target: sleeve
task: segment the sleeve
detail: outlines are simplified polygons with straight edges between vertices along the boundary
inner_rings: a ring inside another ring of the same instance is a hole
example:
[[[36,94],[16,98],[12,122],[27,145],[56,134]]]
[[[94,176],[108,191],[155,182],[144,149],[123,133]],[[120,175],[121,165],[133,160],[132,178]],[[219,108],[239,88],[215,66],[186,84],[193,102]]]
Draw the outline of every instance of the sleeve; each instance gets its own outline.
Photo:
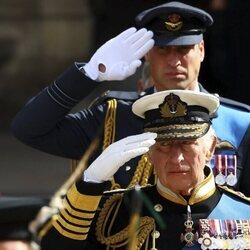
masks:
[[[63,207],[59,211],[59,213],[55,214],[52,218],[51,228],[47,232],[44,236],[41,241],[41,249],[51,250],[54,249],[59,249],[63,250],[70,249],[97,249],[97,243],[93,241],[94,235],[88,235],[92,233],[90,229],[94,220],[97,209],[102,196],[103,191],[107,189],[108,182],[103,183],[99,184],[88,183],[81,181],[71,187],[63,201]]]
[[[44,89],[27,103],[14,118],[11,125],[12,132],[22,142],[30,146],[45,152],[64,157],[76,159],[80,159],[83,153],[96,135],[97,131],[104,119],[105,107],[95,105],[88,109],[85,109],[75,114],[69,114],[70,110],[81,100],[94,90],[98,84],[85,76],[76,65],[73,65],[53,82],[53,83]]]

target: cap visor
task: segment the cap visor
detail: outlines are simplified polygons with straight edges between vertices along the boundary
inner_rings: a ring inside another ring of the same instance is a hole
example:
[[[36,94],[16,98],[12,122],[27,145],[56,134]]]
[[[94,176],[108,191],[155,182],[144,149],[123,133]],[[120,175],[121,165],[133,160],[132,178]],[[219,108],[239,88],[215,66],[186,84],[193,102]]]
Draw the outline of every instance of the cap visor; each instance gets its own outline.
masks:
[[[203,34],[198,34],[200,35],[192,35],[174,36],[165,35],[159,36],[155,35],[154,38],[155,42],[155,46],[177,46],[188,45],[192,45],[200,43],[203,39]]]

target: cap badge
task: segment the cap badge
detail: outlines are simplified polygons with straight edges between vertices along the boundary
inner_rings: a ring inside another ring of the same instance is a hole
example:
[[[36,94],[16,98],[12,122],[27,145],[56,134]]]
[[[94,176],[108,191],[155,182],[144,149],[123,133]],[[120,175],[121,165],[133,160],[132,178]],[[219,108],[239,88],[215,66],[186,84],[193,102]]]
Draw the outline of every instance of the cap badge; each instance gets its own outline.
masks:
[[[180,19],[181,21],[181,16],[177,14],[172,14],[168,16],[168,21],[165,22],[166,28],[168,30],[173,31],[177,31],[181,29],[183,24],[182,20],[181,22]]]
[[[186,103],[181,101],[179,96],[176,95],[172,93],[171,93],[167,96],[166,96],[162,104],[159,105],[160,112],[163,118],[170,118],[184,116],[187,114],[187,105]]]

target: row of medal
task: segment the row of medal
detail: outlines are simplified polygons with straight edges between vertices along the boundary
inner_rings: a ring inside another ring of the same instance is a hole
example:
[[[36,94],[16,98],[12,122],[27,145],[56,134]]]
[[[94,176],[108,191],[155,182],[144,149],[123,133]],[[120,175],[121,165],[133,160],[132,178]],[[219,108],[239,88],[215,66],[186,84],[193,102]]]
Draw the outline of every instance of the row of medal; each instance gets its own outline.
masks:
[[[198,243],[201,244],[201,249],[205,250],[206,249],[236,249],[243,250],[250,249],[250,220],[230,220],[208,219],[199,219],[200,233],[201,237],[198,239]]]
[[[219,155],[214,155],[210,162],[210,166],[211,166],[214,172],[215,180],[216,184],[221,185],[225,185],[234,186],[237,182],[237,170],[236,172],[237,164],[237,160],[236,155],[225,155],[217,154]]]

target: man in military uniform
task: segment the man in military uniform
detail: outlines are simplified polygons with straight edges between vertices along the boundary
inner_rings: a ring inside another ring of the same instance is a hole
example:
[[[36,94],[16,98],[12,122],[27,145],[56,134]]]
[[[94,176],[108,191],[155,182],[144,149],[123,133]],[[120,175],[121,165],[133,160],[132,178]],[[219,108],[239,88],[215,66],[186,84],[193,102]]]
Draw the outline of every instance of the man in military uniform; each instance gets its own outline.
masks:
[[[41,247],[47,250],[54,249],[55,244],[59,249],[167,249],[173,250],[180,249],[250,249],[250,199],[245,198],[230,190],[216,186],[212,170],[207,164],[213,155],[217,140],[214,131],[210,125],[210,116],[215,112],[219,105],[219,99],[213,95],[194,91],[176,90],[167,90],[143,97],[133,104],[133,112],[144,120],[144,129],[145,133],[127,137],[110,145],[84,172],[81,179],[70,188],[64,200],[64,206],[59,213],[53,216],[51,228],[42,240]],[[104,192],[102,205],[98,208],[103,191],[108,190],[109,181],[119,168],[129,159],[147,152],[157,174],[157,180],[156,185],[140,188]]]
[[[141,59],[144,55],[149,64],[151,76],[155,85],[146,91],[147,94],[168,89],[185,89],[206,92],[198,82],[199,70],[205,54],[204,48],[203,33],[213,22],[212,17],[203,10],[177,2],[170,2],[144,11],[136,17],[136,22],[139,29],[131,28],[123,32],[100,47],[87,64],[76,63],[36,96],[29,101],[13,120],[12,129],[15,136],[25,143],[37,149],[53,154],[79,160],[95,137],[99,137],[99,146],[89,162],[94,160],[109,144],[130,135],[142,132],[142,119],[135,116],[131,111],[131,104],[140,97],[137,92],[107,92],[99,98],[88,108],[74,114],[69,114],[70,110],[81,100],[96,88],[100,82],[112,80],[123,80],[132,75],[141,64]],[[250,185],[249,178],[250,174],[249,149],[249,124],[250,118],[249,107],[220,97],[221,104],[212,121],[215,130],[220,142],[216,152],[218,156],[212,159],[217,182],[222,185],[228,185],[250,196]],[[147,184],[151,168],[146,157],[132,159],[116,173],[112,182],[114,187],[128,187],[138,183],[142,185]]]

